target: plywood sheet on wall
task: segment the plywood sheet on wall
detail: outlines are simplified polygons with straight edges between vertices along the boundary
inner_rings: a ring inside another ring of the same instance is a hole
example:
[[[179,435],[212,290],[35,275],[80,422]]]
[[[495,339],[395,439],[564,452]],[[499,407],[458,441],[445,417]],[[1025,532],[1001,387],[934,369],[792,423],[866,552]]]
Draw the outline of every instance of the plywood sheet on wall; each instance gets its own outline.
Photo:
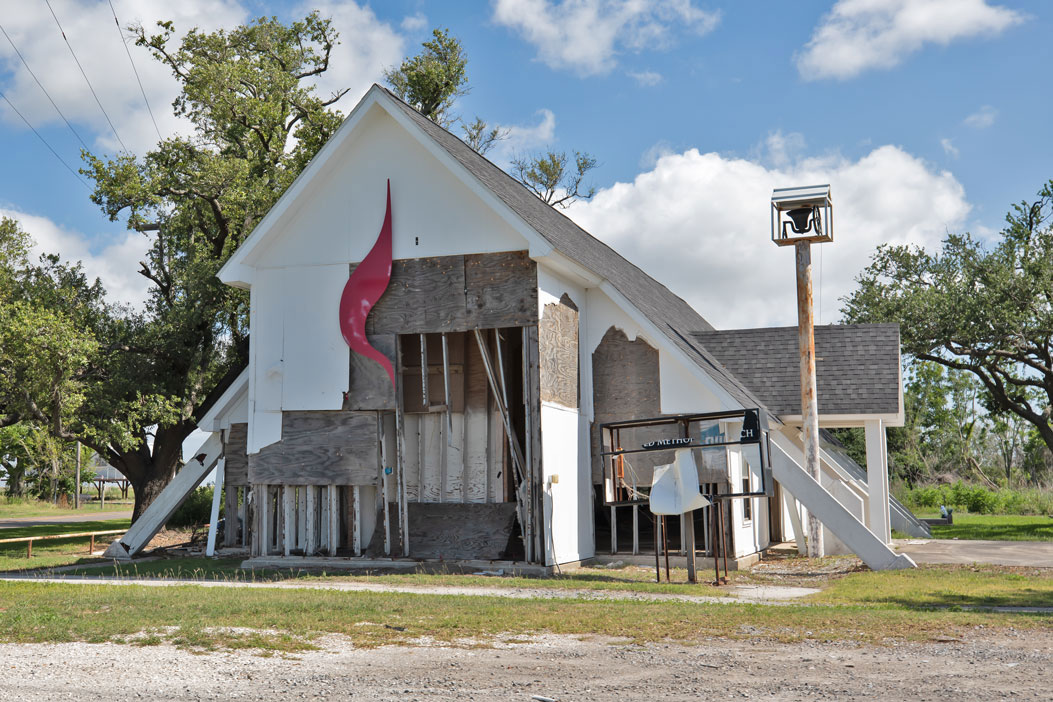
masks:
[[[537,286],[536,267],[525,251],[491,254],[473,254],[464,256],[466,308],[466,320],[469,328],[491,328],[517,326],[531,326],[537,322]]]
[[[559,404],[568,408],[579,408],[578,354],[579,318],[578,308],[565,293],[558,303],[546,304],[539,324],[540,384],[541,401]]]
[[[350,355],[350,370],[349,391],[344,401],[343,410],[395,410],[395,393],[386,370],[377,362],[353,351]],[[395,360],[395,334],[390,334],[366,335],[371,345],[391,361],[394,368]]]
[[[249,456],[248,461],[249,482],[255,484],[316,485],[374,485],[378,479],[379,446],[376,414],[340,411],[297,411],[282,413],[282,439]]]
[[[537,323],[537,288],[536,265],[524,251],[486,254],[478,254],[395,260],[392,267],[392,277],[387,290],[374,307],[367,320],[367,332],[379,334],[464,331],[476,328],[492,328],[533,325]]]
[[[602,473],[600,425],[605,422],[657,417],[661,414],[660,395],[659,353],[642,338],[630,341],[622,330],[611,326],[592,355],[593,370],[594,420],[592,431],[593,483],[602,483]],[[631,457],[632,465],[638,470],[640,483],[645,480],[649,484],[651,468],[655,465],[672,461],[672,452],[662,452],[635,454]],[[647,430],[623,431],[623,448],[636,448],[637,444],[655,437],[647,435]]]
[[[248,423],[232,423],[226,434],[226,439],[224,447],[225,466],[224,471],[226,485],[232,487],[248,486],[247,431]]]

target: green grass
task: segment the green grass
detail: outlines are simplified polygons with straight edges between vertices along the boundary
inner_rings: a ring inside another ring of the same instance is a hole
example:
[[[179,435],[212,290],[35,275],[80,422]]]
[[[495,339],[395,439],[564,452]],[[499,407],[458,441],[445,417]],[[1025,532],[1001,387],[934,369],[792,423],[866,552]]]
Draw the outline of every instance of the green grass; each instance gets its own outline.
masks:
[[[954,512],[952,526],[931,526],[933,538],[941,539],[989,540],[1030,541],[1053,541],[1053,518],[1048,516],[990,515]]]
[[[828,583],[822,592],[807,599],[811,602],[829,604],[868,605],[899,607],[911,609],[933,607],[987,607],[1002,606],[1053,607],[1053,570],[1047,569],[993,566],[930,565],[907,570],[874,572],[864,571],[851,573]]]
[[[896,606],[797,606],[771,607],[743,604],[722,605],[675,602],[514,599],[509,598],[302,590],[263,590],[230,588],[106,586],[20,582],[0,584],[0,641],[20,642],[109,641],[149,644],[168,642],[193,649],[254,647],[272,651],[294,651],[313,647],[316,636],[328,633],[347,635],[356,646],[410,643],[422,637],[468,645],[483,645],[501,635],[522,636],[539,633],[615,636],[638,642],[658,641],[699,642],[714,636],[763,638],[781,641],[826,640],[879,643],[891,640],[924,641],[939,636],[967,636],[973,628],[1053,629],[1053,618],[1043,615],[911,610]]]
[[[112,503],[108,500],[104,506],[96,502],[83,503],[79,510],[59,507],[51,503],[34,500],[23,500],[11,498],[0,498],[0,519],[42,517],[60,517],[76,515],[81,512],[90,517],[91,512],[109,511],[132,510],[133,502]]]
[[[23,571],[29,569],[50,568],[78,563],[89,558],[87,550],[90,541],[89,537],[78,537],[70,539],[56,539],[33,542],[33,558],[26,558],[26,543],[0,544],[0,572]],[[0,539],[50,535],[96,531],[106,531],[129,528],[130,519],[117,519],[115,520],[100,520],[0,529]],[[97,548],[115,537],[100,537],[96,541]]]
[[[258,582],[262,581],[296,579],[307,581],[352,582],[426,587],[433,586],[532,588],[569,590],[626,591],[636,592],[722,596],[729,595],[727,591],[688,583],[686,569],[672,569],[670,582],[655,583],[652,569],[632,566],[614,569],[598,568],[582,568],[551,577],[497,577],[467,574],[414,572],[408,573],[356,573],[277,569],[240,570],[241,559],[175,558],[139,563],[90,565],[64,572],[63,575],[89,575],[134,578],[185,579]]]

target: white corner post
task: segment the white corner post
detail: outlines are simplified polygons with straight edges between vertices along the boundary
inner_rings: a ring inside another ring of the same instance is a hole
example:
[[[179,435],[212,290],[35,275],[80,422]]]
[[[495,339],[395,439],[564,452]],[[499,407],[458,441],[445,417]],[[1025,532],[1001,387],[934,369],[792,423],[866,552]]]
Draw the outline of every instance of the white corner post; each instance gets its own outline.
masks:
[[[225,482],[225,458],[220,458],[217,462],[215,473],[215,480],[206,548],[206,556],[211,557],[215,555],[216,540],[217,534],[221,496]],[[230,528],[229,520],[231,519],[231,515],[226,515],[227,520],[226,529]]]
[[[801,399],[803,423],[803,441],[805,449],[805,469],[817,483],[821,482],[820,469],[819,430],[815,357],[812,279],[810,241],[799,241],[795,244],[796,260],[796,270]],[[809,557],[816,558],[825,556],[822,524],[810,509],[807,524],[807,548]]]
[[[891,543],[888,466],[887,457],[886,428],[880,419],[865,420],[865,436],[867,479],[869,498],[869,529],[886,544]]]

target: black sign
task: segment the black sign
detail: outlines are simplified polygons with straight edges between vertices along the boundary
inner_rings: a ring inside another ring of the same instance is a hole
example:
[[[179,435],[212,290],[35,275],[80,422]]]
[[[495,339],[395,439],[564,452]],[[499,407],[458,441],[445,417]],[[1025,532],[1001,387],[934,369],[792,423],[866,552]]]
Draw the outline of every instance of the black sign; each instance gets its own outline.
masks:
[[[673,439],[660,439],[642,444],[642,448],[650,450],[682,447],[691,445],[693,438],[675,438]]]
[[[747,410],[744,412],[743,423],[740,435],[740,443],[760,443],[760,435],[761,437],[759,415],[756,410]]]

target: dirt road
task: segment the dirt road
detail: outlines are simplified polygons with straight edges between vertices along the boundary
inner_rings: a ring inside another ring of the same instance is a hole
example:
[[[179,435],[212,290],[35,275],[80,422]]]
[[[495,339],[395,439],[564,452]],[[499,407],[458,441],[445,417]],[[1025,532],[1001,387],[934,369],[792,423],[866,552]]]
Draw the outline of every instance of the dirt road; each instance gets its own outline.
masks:
[[[130,519],[132,513],[131,509],[115,511],[95,511],[85,510],[68,514],[27,517],[16,517],[0,519],[0,529],[6,528],[40,526],[80,522],[112,520],[117,519]]]
[[[164,646],[138,647],[115,644],[0,645],[0,700],[100,700],[123,699],[205,700],[222,699],[483,700],[537,700],[533,696],[562,701],[743,699],[758,697],[767,700],[909,700],[913,702],[977,699],[1048,700],[1053,694],[1053,632],[993,634],[978,629],[962,641],[875,647],[813,643],[783,644],[753,640],[717,640],[700,646],[646,645],[546,636],[523,642],[503,642],[492,648],[447,648],[432,646],[356,650],[340,636],[320,640],[321,650],[289,657],[261,657],[245,650],[199,655]]]

